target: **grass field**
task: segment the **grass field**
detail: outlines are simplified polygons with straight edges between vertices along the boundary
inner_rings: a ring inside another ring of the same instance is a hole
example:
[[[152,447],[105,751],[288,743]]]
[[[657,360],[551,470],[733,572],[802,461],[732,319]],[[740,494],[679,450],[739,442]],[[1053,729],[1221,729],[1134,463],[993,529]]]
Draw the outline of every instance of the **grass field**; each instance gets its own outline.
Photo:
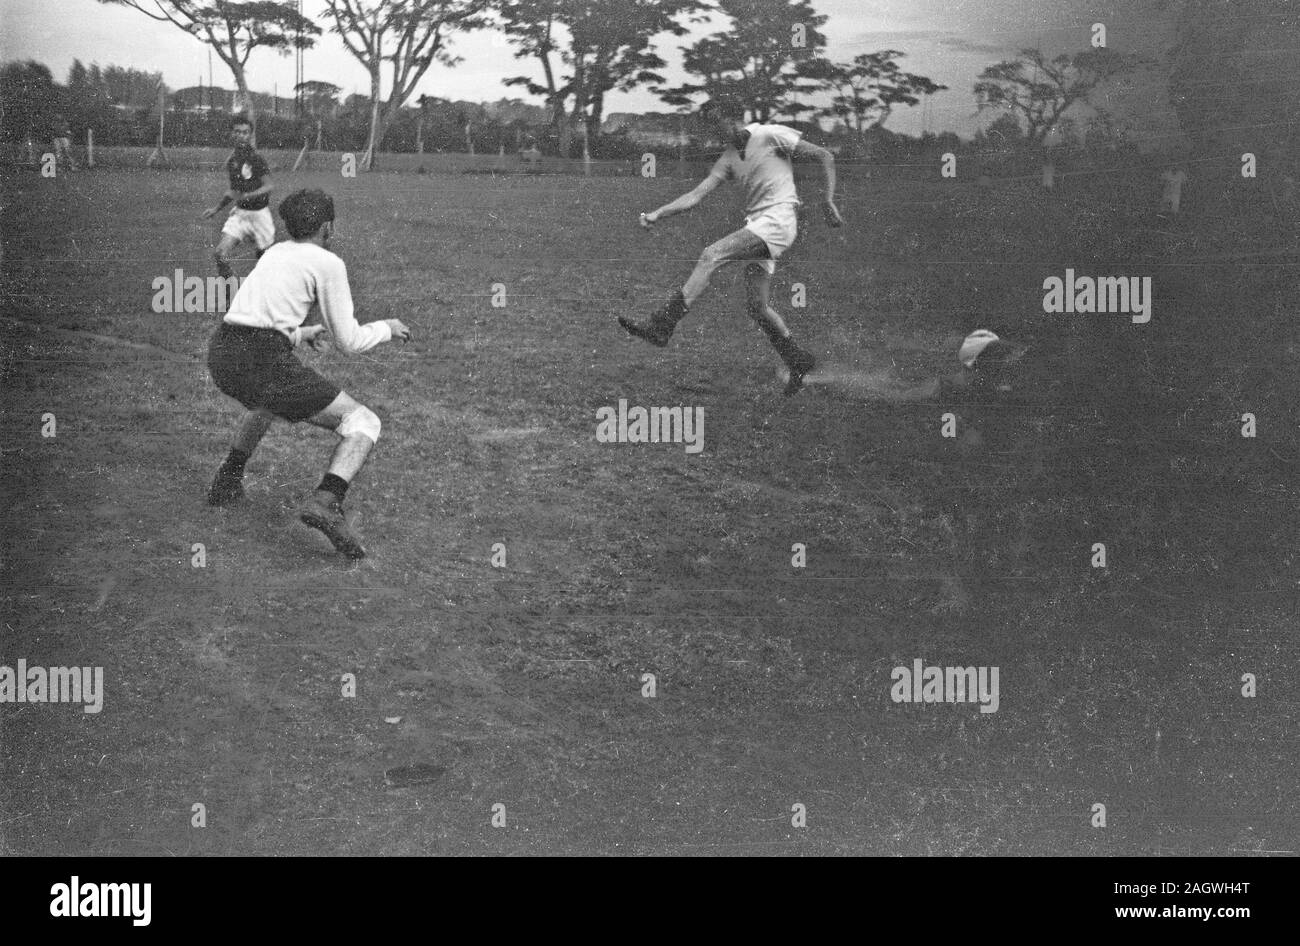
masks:
[[[295,507],[319,477],[333,437],[277,424],[249,465],[247,501],[226,511],[202,502],[239,413],[207,380],[203,355],[216,315],[153,313],[151,281],[176,269],[207,276],[217,227],[196,219],[223,186],[215,174],[102,170],[58,179],[5,175],[2,348],[4,664],[103,666],[106,695],[99,715],[68,705],[0,704],[0,847],[11,853],[170,854],[1130,854],[1294,851],[1297,832],[1297,569],[1295,256],[1296,210],[1243,183],[1202,175],[1181,220],[1154,216],[1152,183],[1132,174],[1073,176],[1051,196],[1022,181],[983,187],[846,176],[839,232],[809,212],[774,292],[800,338],[840,376],[908,382],[954,368],[957,341],[977,326],[1008,333],[1032,345],[1021,399],[988,404],[890,403],[865,384],[825,385],[782,399],[773,354],[744,314],[739,272],[724,272],[664,352],[626,338],[614,316],[647,311],[684,278],[700,246],[736,225],[734,194],[643,235],[635,214],[675,196],[682,181],[538,176],[277,174],[277,187],[320,185],[336,194],[340,218],[334,249],[347,261],[362,321],[399,316],[416,330],[413,344],[311,359],[384,418],[385,436],[349,496],[372,557],[349,566],[296,520]],[[1044,314],[1042,280],[1070,267],[1081,273],[1154,276],[1154,319]],[[705,449],[595,442],[595,411],[618,402],[704,407]],[[1000,667],[1000,709],[891,702],[891,668],[925,664]],[[940,436],[946,411],[958,414],[960,437]],[[808,308],[790,308],[792,283],[806,285]],[[807,544],[807,568],[791,567],[793,543]],[[1258,437],[1240,436],[1244,412],[1257,415]],[[1107,568],[1090,567],[1095,542],[1106,543]],[[506,545],[507,567],[491,567],[492,544]],[[1241,696],[1244,673],[1258,678],[1258,697]],[[792,827],[792,805],[807,806],[807,827]]]

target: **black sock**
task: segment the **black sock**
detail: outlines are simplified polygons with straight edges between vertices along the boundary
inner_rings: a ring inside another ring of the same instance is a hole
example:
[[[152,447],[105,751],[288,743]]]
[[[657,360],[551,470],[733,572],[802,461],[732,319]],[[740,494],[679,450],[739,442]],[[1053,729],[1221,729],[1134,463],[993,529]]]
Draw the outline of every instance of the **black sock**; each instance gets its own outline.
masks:
[[[341,505],[346,495],[349,486],[349,482],[331,473],[327,473],[323,478],[317,488],[318,491],[325,491],[333,494],[336,498],[337,502]]]
[[[237,448],[232,448],[227,457],[223,462],[220,469],[222,473],[230,474],[238,477],[243,475],[246,462],[250,457],[249,453]]]
[[[667,311],[670,317],[679,320],[687,314],[688,307],[685,301],[683,292],[680,289],[673,292],[667,306]]]
[[[779,353],[784,354],[794,346],[792,335],[782,336],[777,328],[767,321],[761,320],[757,320],[760,327],[767,336],[771,344]]]

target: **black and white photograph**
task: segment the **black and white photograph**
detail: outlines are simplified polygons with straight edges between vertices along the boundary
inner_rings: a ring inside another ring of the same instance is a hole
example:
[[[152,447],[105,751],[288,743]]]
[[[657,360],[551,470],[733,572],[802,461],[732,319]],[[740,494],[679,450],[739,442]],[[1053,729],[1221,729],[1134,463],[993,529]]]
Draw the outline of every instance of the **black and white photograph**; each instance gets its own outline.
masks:
[[[149,925],[147,897],[107,891],[117,859],[499,857],[1223,858],[1222,871],[1117,870],[1091,906],[1117,918],[1177,892],[1174,918],[1248,924],[1231,861],[1285,858],[1300,852],[1300,188],[1300,3],[1266,0],[0,0],[0,856],[103,860],[100,874],[68,869],[33,911],[52,917],[122,916]]]

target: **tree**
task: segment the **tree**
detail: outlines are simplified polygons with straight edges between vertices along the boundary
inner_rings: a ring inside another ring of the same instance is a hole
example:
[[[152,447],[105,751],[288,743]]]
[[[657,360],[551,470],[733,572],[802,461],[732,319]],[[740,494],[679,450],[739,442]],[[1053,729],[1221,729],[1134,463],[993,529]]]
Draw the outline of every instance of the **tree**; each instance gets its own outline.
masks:
[[[986,128],[979,129],[974,137],[977,149],[987,148],[997,151],[1011,151],[1023,146],[1026,140],[1023,129],[1018,119],[1011,113],[1005,112],[1000,115]]]
[[[239,106],[255,121],[253,100],[248,87],[246,67],[253,49],[266,48],[285,53],[294,48],[309,48],[321,31],[315,23],[298,13],[294,3],[271,0],[254,0],[250,3],[226,0],[98,0],[106,4],[131,7],[158,21],[170,23],[209,46],[230,69],[236,85]]]
[[[447,43],[454,32],[476,29],[484,25],[482,16],[490,0],[323,0],[334,23],[332,31],[339,35],[348,51],[366,68],[370,78],[370,130],[364,167],[371,169],[387,128],[413,92],[415,87],[435,61],[452,66],[461,60],[448,52]],[[388,98],[382,98],[382,68],[385,62],[391,66]]]
[[[47,67],[35,61],[29,60],[21,62],[9,62],[0,67],[0,128],[5,139],[11,141],[43,141],[48,138],[53,118],[60,107],[60,91]]]
[[[796,102],[796,95],[816,91],[818,84],[803,80],[800,66],[818,57],[818,51],[826,46],[826,37],[819,30],[828,18],[815,12],[809,0],[718,0],[718,9],[732,19],[730,30],[702,39],[684,51],[684,68],[703,81],[657,91],[665,103],[688,108],[697,94],[729,94],[746,103],[755,121],[768,121],[780,114],[795,116],[814,107]]]
[[[113,104],[136,108],[151,108],[156,101],[159,87],[163,85],[163,77],[161,72],[148,72],[133,68],[125,68],[111,65],[104,68],[101,74],[100,92]]]
[[[303,105],[308,115],[314,118],[318,118],[336,113],[339,104],[338,97],[342,90],[339,86],[320,80],[308,80],[295,85],[295,91],[301,93]]]
[[[91,93],[89,82],[89,72],[80,59],[75,59],[69,71],[67,86],[70,92],[78,97],[88,97]]]
[[[561,153],[568,155],[574,131],[579,131],[588,139],[599,137],[606,93],[616,90],[626,91],[644,84],[665,81],[657,71],[667,64],[652,48],[655,37],[665,33],[679,37],[688,31],[680,18],[702,8],[702,0],[503,0],[499,10],[504,29],[516,48],[516,57],[536,59],[542,67],[545,85],[521,75],[507,79],[504,84],[524,86],[531,94],[543,96],[551,111],[553,128],[559,140]],[[560,66],[568,72],[560,76]]]
[[[809,60],[801,64],[800,73],[833,93],[831,104],[819,112],[824,115],[841,119],[860,136],[870,127],[878,128],[883,126],[897,106],[919,104],[920,96],[933,94],[948,88],[920,75],[902,71],[896,60],[904,56],[902,51],[886,50],[880,52],[861,54],[850,63],[834,63],[821,58]]]
[[[1076,54],[1061,54],[1049,60],[1040,49],[1022,49],[1016,59],[1003,61],[987,67],[981,74],[974,88],[979,110],[1004,110],[1024,122],[1026,140],[1039,146],[1071,107],[1087,100],[1095,89],[1138,64],[1140,59],[1105,48],[1093,48]]]

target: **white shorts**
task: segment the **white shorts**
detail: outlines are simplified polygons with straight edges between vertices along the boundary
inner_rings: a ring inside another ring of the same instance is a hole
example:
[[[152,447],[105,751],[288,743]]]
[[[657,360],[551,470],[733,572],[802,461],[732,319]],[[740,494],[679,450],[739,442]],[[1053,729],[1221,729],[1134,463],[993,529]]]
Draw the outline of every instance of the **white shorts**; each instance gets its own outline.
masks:
[[[246,210],[238,208],[233,209],[222,229],[222,233],[240,242],[249,241],[254,242],[258,250],[264,250],[274,243],[275,235],[274,221],[269,207],[258,210]]]
[[[765,242],[768,248],[771,259],[761,261],[769,274],[774,274],[776,266],[775,262],[795,241],[797,234],[797,204],[779,204],[747,217],[745,229],[753,233]]]

